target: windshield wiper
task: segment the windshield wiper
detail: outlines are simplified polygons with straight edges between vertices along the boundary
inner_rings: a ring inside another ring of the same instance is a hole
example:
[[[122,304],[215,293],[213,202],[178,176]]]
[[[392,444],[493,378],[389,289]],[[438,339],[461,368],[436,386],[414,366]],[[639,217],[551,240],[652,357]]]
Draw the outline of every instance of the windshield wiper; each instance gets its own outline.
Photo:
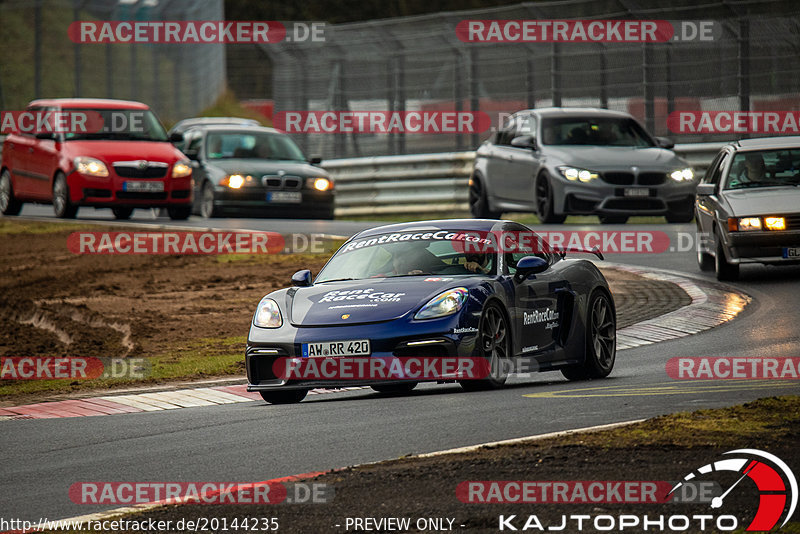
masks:
[[[432,275],[432,273],[426,272],[421,272],[419,273],[415,273],[401,274],[386,276],[386,278],[405,277],[411,276],[415,276]]]
[[[335,279],[328,279],[320,281],[316,281],[315,283],[324,283],[342,281],[346,281],[355,280],[355,278],[339,278]]]

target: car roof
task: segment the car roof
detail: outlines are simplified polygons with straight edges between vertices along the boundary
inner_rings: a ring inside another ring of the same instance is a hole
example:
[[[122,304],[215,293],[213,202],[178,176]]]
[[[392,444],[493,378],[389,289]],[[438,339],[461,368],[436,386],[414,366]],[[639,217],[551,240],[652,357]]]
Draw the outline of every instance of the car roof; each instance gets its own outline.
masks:
[[[285,134],[281,131],[273,128],[258,125],[236,124],[208,124],[204,125],[194,125],[184,131],[195,130],[201,130],[209,132],[255,132],[270,133]]]
[[[247,118],[235,117],[195,117],[184,119],[179,121],[173,126],[172,131],[185,130],[191,127],[216,124],[243,125],[261,125],[256,120]]]
[[[523,230],[528,228],[520,224],[512,221],[505,221],[490,219],[442,219],[391,224],[377,227],[365,230],[355,235],[352,239],[372,236],[395,232],[428,231],[448,230],[453,231],[457,230],[468,231],[484,231],[488,232],[502,228],[507,228],[511,227]]]
[[[87,108],[110,109],[137,109],[146,110],[150,107],[143,103],[134,101],[110,99],[80,98],[59,98],[55,99],[38,99],[29,103],[29,107],[36,106],[42,106],[44,107],[51,106],[63,108]]]
[[[542,117],[601,117],[633,118],[630,114],[624,112],[605,109],[601,108],[585,107],[549,107],[547,108],[537,108],[520,111],[536,114]]]
[[[769,149],[800,148],[800,136],[784,136],[780,137],[769,137],[744,139],[731,143],[737,151],[743,151]]]

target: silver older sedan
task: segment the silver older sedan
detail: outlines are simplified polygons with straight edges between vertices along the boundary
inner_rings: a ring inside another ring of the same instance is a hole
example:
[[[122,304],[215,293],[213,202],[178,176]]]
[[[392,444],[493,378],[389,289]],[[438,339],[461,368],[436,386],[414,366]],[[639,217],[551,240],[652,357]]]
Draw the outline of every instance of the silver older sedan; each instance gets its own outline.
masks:
[[[718,280],[736,280],[739,275],[739,266],[743,263],[757,263],[773,265],[800,264],[800,136],[742,140],[723,147],[712,163],[697,189],[695,208],[697,229],[700,236],[708,238],[698,240],[698,264],[702,270],[715,270]]]

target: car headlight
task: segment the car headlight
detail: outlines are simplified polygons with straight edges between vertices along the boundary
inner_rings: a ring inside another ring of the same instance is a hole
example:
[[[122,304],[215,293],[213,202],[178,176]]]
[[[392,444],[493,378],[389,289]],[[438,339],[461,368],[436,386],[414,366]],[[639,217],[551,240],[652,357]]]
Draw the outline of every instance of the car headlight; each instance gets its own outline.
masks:
[[[81,156],[75,158],[73,162],[76,169],[80,174],[101,177],[109,177],[109,172],[107,166],[101,161],[95,158],[89,157]]]
[[[232,189],[239,189],[247,183],[251,183],[253,181],[253,177],[250,175],[245,176],[241,174],[234,174],[230,175],[227,175],[220,180],[219,185],[228,187]]]
[[[757,217],[745,217],[741,218],[728,218],[728,227],[729,231],[756,231],[762,229],[761,220]]]
[[[314,189],[318,191],[325,191],[329,190],[333,188],[333,182],[329,179],[325,177],[314,177],[306,179],[306,187],[310,189]]]
[[[564,177],[571,181],[578,181],[586,183],[598,178],[598,173],[585,169],[566,166],[562,166],[557,168]]]
[[[415,319],[429,319],[447,316],[455,313],[461,310],[468,295],[468,289],[461,287],[448,290],[436,296],[427,302],[414,316]]]
[[[771,230],[786,230],[786,225],[784,217],[764,217],[764,225],[766,229]]]
[[[265,297],[259,303],[253,322],[255,326],[266,328],[277,328],[281,327],[283,322],[279,306],[275,300]]]
[[[677,182],[687,181],[691,181],[694,176],[693,170],[690,168],[686,168],[682,169],[676,170],[670,173],[670,178]]]
[[[192,167],[188,161],[178,161],[173,165],[172,174],[172,178],[180,178],[190,176],[192,172]]]

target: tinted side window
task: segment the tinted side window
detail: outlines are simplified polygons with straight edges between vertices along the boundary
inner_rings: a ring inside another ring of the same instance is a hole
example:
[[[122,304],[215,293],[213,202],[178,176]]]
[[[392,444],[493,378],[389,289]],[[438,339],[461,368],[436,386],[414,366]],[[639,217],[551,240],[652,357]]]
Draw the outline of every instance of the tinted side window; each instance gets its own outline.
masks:
[[[711,183],[715,184],[719,183],[721,176],[722,171],[726,164],[729,158],[729,152],[724,152],[719,159],[715,167],[710,170],[711,174],[704,179],[705,182],[707,177],[707,183]]]

